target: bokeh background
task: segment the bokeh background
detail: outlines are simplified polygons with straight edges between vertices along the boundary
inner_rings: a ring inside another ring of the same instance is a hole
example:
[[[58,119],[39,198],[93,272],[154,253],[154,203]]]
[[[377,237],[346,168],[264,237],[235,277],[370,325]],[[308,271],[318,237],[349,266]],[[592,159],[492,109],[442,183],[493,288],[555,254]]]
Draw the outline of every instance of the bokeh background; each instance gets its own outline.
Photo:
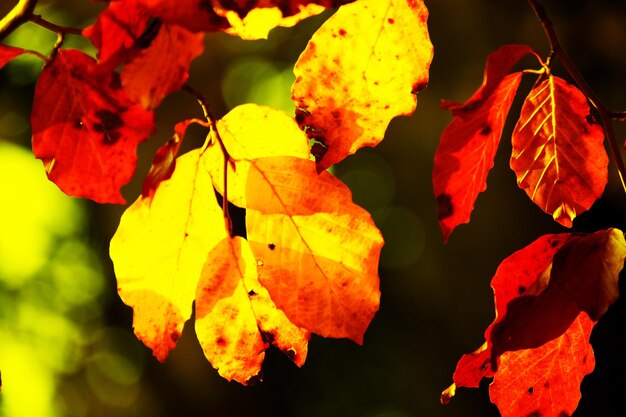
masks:
[[[263,382],[250,388],[221,379],[202,354],[191,325],[187,325],[176,349],[161,365],[132,334],[132,311],[119,300],[107,246],[125,207],[97,204],[65,196],[46,180],[42,164],[31,154],[29,118],[34,86],[42,63],[34,57],[22,56],[0,71],[0,367],[3,385],[0,397],[0,417],[107,416],[274,416],[319,417],[499,416],[496,407],[489,403],[486,381],[479,390],[460,390],[450,406],[439,405],[439,392],[449,384],[458,357],[482,345],[484,328],[493,320],[493,297],[488,283],[501,260],[546,233],[567,231],[533,205],[516,185],[514,175],[508,167],[512,122],[507,124],[486,192],[479,196],[470,224],[459,227],[444,246],[439,229],[431,182],[432,160],[442,131],[451,118],[437,106],[442,97],[463,102],[481,82],[486,55],[505,43],[528,43],[544,56],[549,50],[542,30],[525,0],[506,2],[491,0],[429,0],[429,27],[435,51],[429,88],[419,94],[416,115],[394,119],[379,147],[363,149],[334,168],[334,173],[351,187],[356,202],[370,211],[386,239],[380,263],[382,306],[367,332],[363,347],[345,340],[311,338],[308,362],[299,369],[277,350],[268,351]],[[293,65],[312,33],[329,16],[329,12],[289,29],[275,29],[267,40],[247,42],[218,33],[206,36],[205,54],[193,63],[189,82],[207,97],[216,116],[244,102],[270,105],[293,113],[290,97]],[[545,0],[564,46],[599,96],[614,110],[626,108],[626,4],[623,0],[567,1]],[[596,326],[591,338],[597,361],[596,370],[582,382],[583,397],[575,416],[625,416],[626,366],[625,301],[619,300]],[[122,191],[129,202],[135,200],[155,150],[170,137],[175,122],[201,114],[196,102],[182,93],[174,93],[157,110],[158,129],[150,141],[141,146],[136,178]],[[608,227],[626,228],[626,197],[611,163],[610,182],[601,200],[574,222],[574,231],[589,232]],[[74,0],[40,0],[37,12],[53,22],[82,28],[92,23],[105,4]],[[29,23],[7,38],[7,43],[49,53],[56,36]],[[193,128],[185,142],[187,147],[201,146],[206,132]],[[86,41],[70,35],[66,45],[95,53]],[[0,15],[4,15],[16,1],[1,0]],[[626,126],[616,125],[619,141],[626,139]],[[523,78],[522,90],[529,90],[533,77]],[[518,114],[522,96],[518,95],[511,114]],[[554,73],[566,77],[557,65]]]

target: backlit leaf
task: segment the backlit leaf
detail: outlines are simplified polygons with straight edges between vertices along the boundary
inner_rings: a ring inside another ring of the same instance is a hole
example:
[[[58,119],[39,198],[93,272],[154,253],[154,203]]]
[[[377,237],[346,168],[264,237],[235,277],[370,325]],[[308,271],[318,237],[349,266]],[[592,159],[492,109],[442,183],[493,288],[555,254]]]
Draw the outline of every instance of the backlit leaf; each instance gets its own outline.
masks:
[[[544,236],[502,262],[492,281],[496,303],[496,320],[485,331],[486,343],[476,352],[463,356],[458,364],[453,379],[455,383],[442,394],[442,402],[449,401],[459,386],[477,387],[482,377],[495,377],[490,389],[492,400],[498,407],[504,417],[520,417],[535,415],[559,417],[564,413],[571,416],[580,398],[579,387],[583,377],[594,369],[593,352],[588,341],[594,323],[617,298],[619,274],[626,258],[626,244],[623,233],[616,229],[608,229],[588,235],[565,234]]]
[[[248,239],[258,262],[259,281],[267,288],[278,308],[284,311],[289,319],[299,326],[326,337],[347,337],[361,344],[366,329],[378,308],[379,302],[378,262],[383,239],[368,213],[352,203],[350,190],[328,172],[317,175],[314,161],[290,157],[269,157],[252,160],[248,176],[246,224]]]
[[[267,291],[258,281],[256,260],[246,240],[238,237],[221,241],[208,255],[198,286],[196,300],[196,333],[206,356],[223,377],[229,380],[234,379],[244,384],[259,378],[265,350],[271,342],[286,353],[300,366],[304,363],[307,351],[308,333],[293,325],[271,300]]]
[[[585,96],[576,88],[560,78],[550,75],[538,83],[530,92],[523,105],[520,118],[513,133],[512,140],[513,149],[511,159],[511,167],[516,174],[518,184],[537,205],[561,224],[571,228],[574,217],[589,209],[602,193],[607,182],[607,172],[608,158],[604,149],[602,128],[593,121]]]
[[[0,43],[0,70],[9,62],[13,59],[24,53],[24,49],[9,46],[1,45]]]
[[[421,0],[362,0],[341,7],[313,36],[293,69],[297,79],[292,88],[292,96],[297,108],[297,119],[308,135],[323,144],[325,151],[315,152],[320,170],[328,167],[365,146],[374,146],[382,140],[389,123],[395,116],[412,114],[416,105],[416,93],[424,88],[428,81],[428,73],[433,51],[426,24],[428,12]]]
[[[140,50],[124,67],[121,75],[122,85],[132,99],[139,102],[146,108],[151,109],[157,107],[163,98],[170,93],[179,89],[188,77],[188,71],[191,61],[202,53],[204,36],[202,33],[195,34],[180,26],[164,24],[148,47]]]
[[[245,104],[236,107],[217,122],[217,129],[231,159],[228,168],[228,201],[240,207],[246,207],[246,196],[247,178],[251,159],[274,156],[290,156],[308,159],[310,151],[308,140],[293,118],[278,110],[253,104]],[[223,195],[224,183],[224,157],[220,148],[216,146],[207,150],[206,168],[211,174],[216,190]]]
[[[49,178],[65,193],[73,196],[89,198],[101,203],[125,203],[119,189],[130,180],[135,170],[137,145],[148,138],[153,129],[153,114],[131,101],[121,87],[116,73],[99,73],[93,59],[78,50],[60,50],[53,62],[45,66],[36,84],[31,120],[33,135],[32,145],[35,156],[43,161]]]
[[[152,199],[140,197],[125,212],[110,245],[110,255],[114,264],[120,296],[125,303],[133,308],[133,324],[137,337],[150,348],[158,359],[163,361],[175,346],[185,321],[189,318],[200,275],[208,253],[221,241],[227,237],[222,211],[215,198],[210,176],[202,167],[202,150],[196,149],[178,158],[175,169],[170,179],[161,182]]]
[[[488,173],[494,164],[494,160],[508,112],[520,82],[522,73],[514,73],[505,78],[487,99],[470,110],[466,110],[464,116],[456,116],[444,131],[434,159],[433,183],[438,205],[438,218],[445,242],[456,226],[469,221],[478,194],[486,189]]]

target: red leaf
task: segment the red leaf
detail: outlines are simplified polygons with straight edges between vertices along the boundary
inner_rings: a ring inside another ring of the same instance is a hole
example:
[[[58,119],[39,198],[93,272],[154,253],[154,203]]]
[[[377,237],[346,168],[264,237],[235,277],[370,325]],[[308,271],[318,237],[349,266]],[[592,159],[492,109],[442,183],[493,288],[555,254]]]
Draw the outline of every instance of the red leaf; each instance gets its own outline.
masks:
[[[150,16],[145,9],[132,2],[125,1],[112,1],[106,9],[100,13],[96,22],[83,30],[83,35],[89,39],[98,49],[98,62],[109,70],[113,70],[122,63],[129,59],[133,52],[137,51],[147,40],[148,36],[153,37],[156,33],[153,28],[144,35],[143,42],[138,42],[147,28]]]
[[[562,234],[545,236],[501,262],[492,282],[496,303],[496,320],[485,331],[486,343],[476,352],[463,356],[458,364],[453,377],[454,383],[442,393],[442,402],[447,402],[454,396],[457,386],[477,387],[482,377],[495,377],[491,389],[492,399],[505,417],[521,417],[535,413],[542,416],[559,417],[564,412],[571,416],[580,398],[579,386],[583,377],[593,370],[593,353],[588,341],[594,323],[588,316],[596,321],[617,298],[618,277],[626,258],[626,244],[623,233],[614,228],[587,235]]]
[[[145,108],[150,109],[157,107],[163,98],[170,93],[179,89],[188,77],[188,71],[191,61],[202,53],[203,47],[204,33],[195,34],[179,26],[165,24],[160,27],[157,35],[150,43],[148,47],[142,49],[124,66],[121,77],[123,86],[130,98],[141,103]]]
[[[43,161],[50,180],[68,195],[89,198],[101,203],[125,203],[119,189],[130,180],[135,170],[137,145],[148,138],[153,129],[153,115],[130,100],[120,86],[119,79],[115,74],[96,74],[96,62],[82,52],[75,50],[60,50],[54,61],[45,67],[40,76],[35,91],[31,122],[33,134],[33,149],[35,156]]]
[[[444,131],[434,159],[433,179],[434,191],[438,204],[438,217],[444,240],[447,241],[449,236],[456,226],[463,223],[468,223],[478,194],[486,189],[487,185],[486,181],[488,173],[494,164],[494,160],[508,112],[520,82],[522,74],[518,72],[505,78],[487,99],[464,111],[464,117],[456,116]]]
[[[178,24],[194,32],[205,31],[214,31],[229,27],[228,22],[224,17],[220,16],[213,10],[213,6],[209,0],[186,0],[184,3],[179,0],[128,0],[124,3],[139,5],[147,10],[150,15],[162,19],[164,23]]]
[[[9,46],[1,45],[0,43],[0,70],[9,62],[13,59],[20,55],[24,53],[24,49]]]
[[[595,201],[602,193],[607,182],[608,157],[603,145],[604,134],[601,127],[589,117],[590,109],[585,96],[576,88],[560,78],[550,75],[535,86],[530,92],[523,105],[520,118],[513,133],[512,140],[513,149],[510,164],[516,174],[518,184],[537,205],[563,226],[571,227],[573,219],[579,214],[589,209]]]

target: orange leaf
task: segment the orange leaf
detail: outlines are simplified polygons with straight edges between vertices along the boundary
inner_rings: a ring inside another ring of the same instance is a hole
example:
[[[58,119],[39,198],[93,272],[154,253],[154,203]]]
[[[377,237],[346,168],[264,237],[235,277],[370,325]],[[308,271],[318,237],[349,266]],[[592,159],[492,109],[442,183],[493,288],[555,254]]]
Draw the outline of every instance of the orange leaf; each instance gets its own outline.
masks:
[[[440,143],[435,155],[433,174],[433,183],[438,205],[438,217],[444,240],[447,241],[450,234],[459,224],[468,223],[478,194],[486,189],[488,173],[494,164],[494,160],[508,112],[520,82],[522,74],[516,73],[508,76],[502,81],[488,98],[472,109],[465,111],[464,117],[456,116],[442,134]]]
[[[322,142],[327,151],[317,153],[319,169],[325,169],[365,146],[375,146],[382,140],[389,123],[395,116],[412,114],[416,105],[416,93],[425,87],[428,81],[428,72],[433,52],[426,24],[428,12],[421,0],[362,0],[341,7],[313,36],[293,69],[297,79],[292,88],[292,98],[296,104],[298,121],[310,137]]]
[[[208,252],[227,236],[221,209],[215,198],[210,176],[202,167],[202,150],[196,149],[178,158],[171,178],[161,182],[152,199],[140,197],[125,212],[110,245],[110,256],[113,261],[118,282],[118,289],[121,299],[134,310],[133,323],[137,337],[150,348],[158,359],[163,361],[174,347],[185,322],[189,318],[200,275]]]
[[[306,358],[308,337],[308,333],[292,324],[282,311],[278,310],[270,298],[268,292],[257,280],[256,261],[246,240],[238,237],[221,241],[209,254],[198,285],[196,300],[196,333],[206,356],[223,377],[229,380],[234,379],[244,384],[260,378],[261,366],[268,343],[274,344],[291,357],[297,365],[301,366]]]
[[[594,324],[589,315],[596,321],[617,297],[617,280],[626,258],[626,244],[623,233],[615,228],[586,235],[561,234],[544,236],[503,261],[492,281],[496,303],[496,319],[485,332],[486,343],[478,351],[461,357],[454,374],[454,384],[442,393],[442,402],[449,401],[459,386],[477,387],[482,377],[495,377],[491,389],[492,399],[505,417],[522,417],[536,412],[544,416],[560,417],[563,411],[571,416],[580,398],[579,384],[582,378],[593,370],[593,353],[587,339]]]
[[[608,158],[603,146],[603,133],[601,127],[594,123],[585,97],[578,89],[557,77],[550,75],[535,86],[530,92],[523,105],[520,118],[513,133],[512,140],[513,149],[510,164],[516,174],[518,184],[537,205],[561,224],[571,228],[573,219],[579,214],[589,209],[595,201],[602,193],[607,182],[607,172]]]
[[[174,91],[178,90],[188,78],[188,71],[191,61],[203,52],[204,33],[195,34],[184,28],[175,25],[163,24],[155,38],[150,42],[149,46],[140,50],[124,67],[121,75],[122,85],[132,99],[141,103],[145,108],[150,109],[157,107],[165,96]]]
[[[137,145],[148,138],[153,129],[153,114],[132,102],[121,88],[116,73],[99,74],[95,61],[80,51],[74,50],[60,50],[52,63],[44,68],[36,84],[31,120],[33,135],[32,145],[35,156],[43,161],[49,178],[63,191],[72,196],[89,198],[101,203],[125,203],[119,189],[130,180],[135,170]]]
[[[308,141],[305,134],[301,131],[293,118],[278,110],[253,104],[244,104],[233,109],[217,123],[217,129],[231,159],[228,165],[227,177],[228,183],[228,201],[240,207],[246,207],[246,185],[251,159],[274,156],[290,156],[308,159],[310,151]],[[206,169],[210,172],[214,182],[214,186],[221,195],[224,191],[224,156],[219,146],[213,146],[207,150]]]
[[[349,189],[329,173],[323,171],[318,177],[313,161],[289,157],[270,157],[253,160],[248,174],[246,223],[248,239],[258,262],[259,280],[267,288],[278,308],[282,309],[294,324],[326,337],[347,337],[361,344],[364,333],[378,308],[380,295],[377,268],[383,239],[368,213],[353,203]]]
[[[13,59],[24,53],[24,49],[9,46],[1,45],[0,43],[0,70],[9,62]]]

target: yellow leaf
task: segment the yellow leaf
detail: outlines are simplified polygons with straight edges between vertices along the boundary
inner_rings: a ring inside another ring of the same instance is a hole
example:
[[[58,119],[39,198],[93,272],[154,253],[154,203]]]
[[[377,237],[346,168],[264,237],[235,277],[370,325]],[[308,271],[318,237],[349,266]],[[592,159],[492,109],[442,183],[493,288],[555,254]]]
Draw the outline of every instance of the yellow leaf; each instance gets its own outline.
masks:
[[[298,120],[309,136],[323,143],[327,148],[326,152],[317,155],[320,169],[324,169],[352,154],[361,147],[377,145],[383,138],[389,122],[396,116],[412,114],[417,103],[415,94],[426,86],[433,52],[426,23],[428,12],[422,0],[361,0],[341,7],[313,36],[293,69],[297,79],[292,88],[292,97],[298,110]]]
[[[215,198],[209,174],[203,169],[202,150],[196,149],[178,158],[171,178],[161,182],[152,199],[140,197],[125,212],[110,245],[110,255],[114,265],[120,296],[125,303],[134,309],[133,324],[137,337],[150,348],[158,359],[163,361],[175,346],[185,321],[189,318],[200,274],[208,252],[227,235],[221,210]]]
[[[310,154],[308,140],[293,118],[278,110],[253,104],[244,104],[233,109],[217,123],[217,129],[233,163],[228,165],[228,200],[235,205],[242,207],[246,207],[246,182],[250,164],[247,160],[265,157],[284,155],[307,159]],[[211,174],[215,188],[223,195],[224,181],[224,156],[219,146],[213,146],[207,150],[206,161],[206,168]]]
[[[282,311],[278,310],[271,300],[267,291],[258,281],[255,258],[246,240],[239,237],[223,240],[208,255],[197,290],[196,303],[196,333],[206,356],[224,378],[229,380],[234,379],[245,384],[258,378],[268,343],[272,343],[289,355],[299,367],[304,363],[307,351],[308,333],[291,323]]]
[[[252,160],[248,176],[246,224],[248,240],[257,259],[259,280],[270,292],[272,299],[294,324],[326,337],[347,337],[361,344],[364,333],[378,308],[379,300],[378,262],[383,239],[368,213],[352,202],[350,189],[326,171],[317,176],[314,161],[289,157],[270,157]]]

